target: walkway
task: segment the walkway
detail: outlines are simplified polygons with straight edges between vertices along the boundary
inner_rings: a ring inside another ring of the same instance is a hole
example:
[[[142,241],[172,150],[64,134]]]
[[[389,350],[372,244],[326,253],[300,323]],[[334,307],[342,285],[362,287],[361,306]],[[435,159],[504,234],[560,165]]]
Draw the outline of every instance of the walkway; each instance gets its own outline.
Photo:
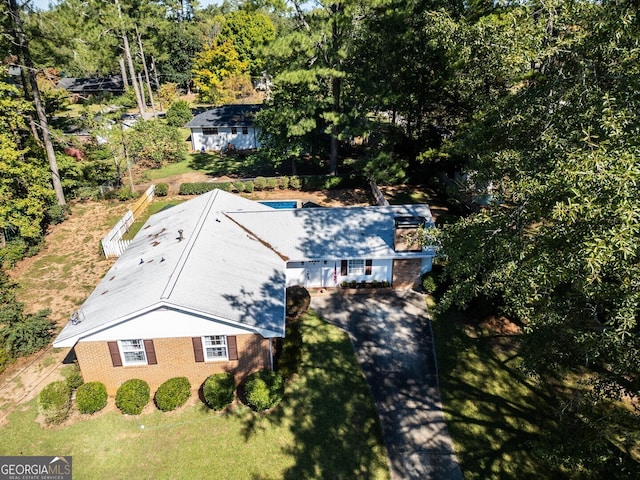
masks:
[[[423,297],[414,291],[395,291],[371,296],[363,294],[355,295],[342,295],[338,292],[312,297],[310,306],[326,320],[349,332],[360,364],[370,387],[380,419],[389,458],[392,480],[408,479],[461,480],[462,474],[455,456],[442,411],[438,388],[437,373],[431,330]]]

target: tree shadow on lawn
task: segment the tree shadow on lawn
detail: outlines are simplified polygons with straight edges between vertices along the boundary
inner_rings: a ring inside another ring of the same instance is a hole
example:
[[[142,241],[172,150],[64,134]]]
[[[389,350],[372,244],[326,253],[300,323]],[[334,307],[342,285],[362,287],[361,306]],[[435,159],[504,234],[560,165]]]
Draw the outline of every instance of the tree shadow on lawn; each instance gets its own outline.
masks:
[[[487,334],[471,337],[463,326],[468,313],[458,312],[449,312],[437,316],[434,326],[440,371],[440,382],[444,408],[450,433],[455,441],[465,478],[497,478],[514,479],[531,478],[542,479],[571,478],[572,474],[544,460],[553,447],[549,442],[550,434],[558,429],[557,416],[557,403],[550,393],[532,382],[517,366],[512,366],[519,358],[516,352],[517,336],[510,337]],[[509,351],[505,348],[510,343]]]
[[[195,170],[203,171],[208,175],[213,177],[226,176],[234,178],[249,178],[257,176],[271,176],[277,173],[273,164],[261,159],[256,155],[240,153],[195,153],[191,155],[189,167]]]
[[[346,478],[353,479],[376,478],[388,478],[388,469],[380,428],[368,388],[356,361],[348,335],[321,321],[314,314],[307,314],[299,324],[304,343],[302,361],[298,372],[287,385],[283,402],[271,412],[255,415],[246,422],[245,433],[247,438],[271,424],[289,424],[295,440],[293,445],[284,447],[286,452],[295,460],[295,465],[288,469],[282,477],[286,480],[321,478]]]

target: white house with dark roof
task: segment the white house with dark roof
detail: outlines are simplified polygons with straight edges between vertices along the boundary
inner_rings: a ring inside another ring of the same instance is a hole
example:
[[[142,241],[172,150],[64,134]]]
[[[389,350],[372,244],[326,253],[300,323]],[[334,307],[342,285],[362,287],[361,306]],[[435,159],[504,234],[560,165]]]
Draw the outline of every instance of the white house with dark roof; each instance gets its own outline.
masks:
[[[403,233],[420,225],[432,226],[428,205],[415,205],[302,209],[277,209],[219,190],[215,190],[151,216],[126,250],[54,341],[54,347],[73,347],[85,381],[102,381],[113,394],[122,382],[131,378],[144,378],[154,389],[171,377],[186,376],[196,388],[212,373],[231,371],[240,379],[252,372],[273,367],[273,340],[285,337],[285,287],[295,285],[330,288],[349,280],[387,281],[396,288],[410,287],[423,271],[429,270],[436,251],[406,244]]]
[[[226,105],[208,110],[195,116],[185,127],[191,130],[191,143],[193,151],[218,151],[231,149],[238,150],[252,150],[260,147],[260,129],[254,125],[254,119],[257,112],[263,107],[259,104]]]

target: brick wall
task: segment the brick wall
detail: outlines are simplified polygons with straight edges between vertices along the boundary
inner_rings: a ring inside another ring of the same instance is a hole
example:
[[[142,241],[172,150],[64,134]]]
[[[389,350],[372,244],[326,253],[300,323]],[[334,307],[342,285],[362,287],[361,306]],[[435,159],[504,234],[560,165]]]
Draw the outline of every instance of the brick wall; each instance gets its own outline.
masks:
[[[135,378],[143,379],[149,384],[152,394],[165,381],[172,377],[185,376],[190,380],[193,389],[197,389],[210,374],[231,371],[238,382],[249,374],[260,369],[270,368],[269,341],[258,335],[236,335],[238,355],[238,361],[204,362],[196,362],[191,337],[153,339],[157,361],[157,365],[125,366],[113,368],[107,342],[79,342],[74,348],[85,382],[98,381],[105,383],[109,395],[114,395],[121,384],[128,379]]]
[[[413,287],[418,282],[421,269],[422,260],[418,258],[419,259],[394,259],[393,264],[393,272],[392,287],[398,289],[408,289]]]

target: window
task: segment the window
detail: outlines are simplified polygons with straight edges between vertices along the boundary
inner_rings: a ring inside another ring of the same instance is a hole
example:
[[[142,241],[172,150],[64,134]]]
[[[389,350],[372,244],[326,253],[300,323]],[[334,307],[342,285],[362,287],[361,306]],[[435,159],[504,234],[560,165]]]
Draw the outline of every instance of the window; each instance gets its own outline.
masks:
[[[122,340],[118,342],[119,344],[123,365],[147,365],[147,358],[144,343],[142,339],[132,339],[130,340]]]
[[[354,259],[348,261],[348,273],[349,275],[356,274],[365,274],[365,260],[361,259]]]
[[[248,133],[248,127],[242,127],[242,133],[243,135],[247,135]]]
[[[218,128],[212,127],[207,127],[203,128],[203,135],[218,135]]]
[[[237,134],[237,127],[232,127],[231,129],[231,133],[233,134]]]
[[[204,358],[206,361],[221,360],[228,360],[227,345],[226,336],[220,335],[214,336],[206,336],[202,337],[202,341],[204,353]]]

